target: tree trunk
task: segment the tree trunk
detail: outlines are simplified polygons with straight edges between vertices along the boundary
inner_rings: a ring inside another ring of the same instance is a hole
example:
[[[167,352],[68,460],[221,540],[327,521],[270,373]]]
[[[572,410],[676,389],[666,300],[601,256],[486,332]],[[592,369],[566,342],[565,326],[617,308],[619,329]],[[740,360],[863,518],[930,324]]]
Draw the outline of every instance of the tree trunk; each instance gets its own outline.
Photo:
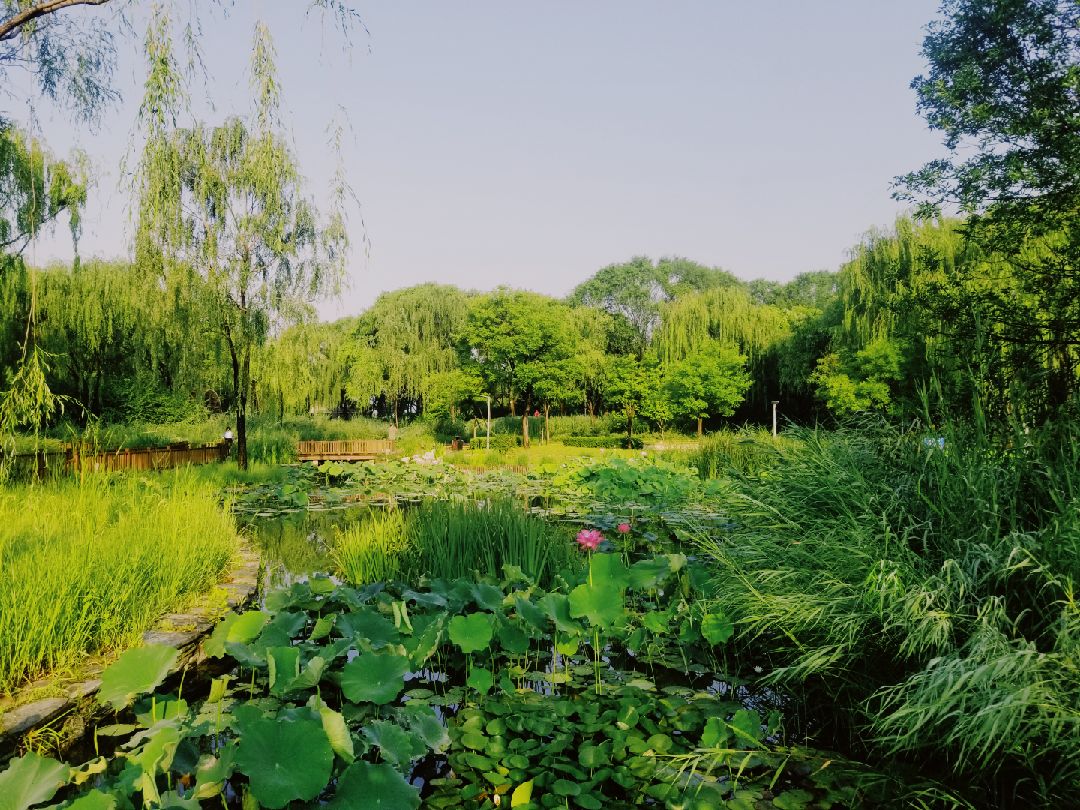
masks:
[[[250,349],[245,349],[244,356],[240,368],[240,375],[237,404],[237,428],[236,435],[238,468],[246,471],[248,467],[247,438],[246,431],[246,416],[248,387],[250,375]]]
[[[522,444],[523,448],[527,448],[530,446],[529,439],[529,429],[528,414],[526,409],[521,418],[522,420]]]
[[[544,416],[543,439],[544,443],[550,443],[549,416],[549,405],[545,403]]]
[[[700,416],[697,419],[697,434],[700,438],[703,434],[703,420]]]

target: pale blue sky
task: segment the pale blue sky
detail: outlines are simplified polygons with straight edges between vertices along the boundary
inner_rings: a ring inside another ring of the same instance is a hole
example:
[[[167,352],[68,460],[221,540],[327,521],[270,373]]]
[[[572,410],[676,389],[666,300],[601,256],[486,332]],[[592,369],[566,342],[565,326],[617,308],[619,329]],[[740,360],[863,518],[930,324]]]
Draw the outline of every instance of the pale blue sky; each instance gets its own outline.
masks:
[[[228,15],[208,18],[204,40],[210,79],[192,95],[214,100],[213,113],[200,101],[198,114],[211,121],[247,109],[245,67],[255,13],[269,21],[278,48],[287,117],[312,196],[322,198],[332,167],[325,130],[338,108],[345,109],[352,127],[345,158],[371,244],[368,256],[355,241],[350,290],[326,314],[358,312],[381,291],[433,280],[483,290],[503,283],[561,296],[602,266],[639,254],[684,256],[752,278],[788,279],[801,271],[836,268],[865,229],[889,225],[902,207],[890,199],[891,178],[941,154],[940,141],[917,115],[909,81],[924,68],[919,53],[924,26],[935,16],[938,0],[774,0],[770,2],[594,0],[589,2],[368,2],[358,6],[371,35],[358,32],[351,52],[343,53],[340,37],[297,12],[299,0],[245,0]],[[118,189],[120,163],[132,133],[142,68],[136,40],[121,42],[120,82],[126,98],[96,133],[74,131],[69,121],[38,101],[39,128],[57,153],[78,145],[89,153],[99,177],[86,216],[82,255],[126,256],[126,193]],[[36,245],[36,259],[64,258],[71,251],[55,236]]]

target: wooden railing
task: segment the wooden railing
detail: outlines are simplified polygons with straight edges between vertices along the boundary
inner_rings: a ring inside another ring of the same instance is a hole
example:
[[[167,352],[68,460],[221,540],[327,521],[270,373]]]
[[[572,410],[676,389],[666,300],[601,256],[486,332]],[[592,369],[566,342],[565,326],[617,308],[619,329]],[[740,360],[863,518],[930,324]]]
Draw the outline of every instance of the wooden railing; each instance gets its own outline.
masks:
[[[394,450],[394,443],[387,438],[350,438],[350,440],[340,440],[332,442],[299,442],[296,446],[296,461],[367,461],[392,454]]]
[[[297,446],[297,460],[302,461],[317,461],[332,460],[347,461],[372,460],[395,452],[394,441],[379,439],[359,439],[361,440],[300,441]]]
[[[147,471],[223,461],[228,457],[229,449],[227,444],[221,443],[200,447],[181,447],[130,449],[86,453],[70,448],[64,451],[52,451],[14,455],[12,470],[16,477],[33,477],[42,478],[79,472],[109,472],[125,470],[140,470]]]

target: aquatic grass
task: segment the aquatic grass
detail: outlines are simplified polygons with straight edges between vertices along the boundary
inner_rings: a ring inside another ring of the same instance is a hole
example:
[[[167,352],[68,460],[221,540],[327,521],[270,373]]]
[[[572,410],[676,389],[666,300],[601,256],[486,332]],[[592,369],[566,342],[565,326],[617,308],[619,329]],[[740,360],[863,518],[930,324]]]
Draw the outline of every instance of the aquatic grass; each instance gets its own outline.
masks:
[[[217,490],[203,483],[187,469],[154,476],[95,476],[48,485],[14,487],[0,491],[0,692],[6,693],[47,672],[68,673],[89,654],[110,652],[132,645],[164,613],[182,606],[186,600],[211,588],[229,567],[238,545],[233,519],[222,510]]]
[[[375,511],[361,521],[338,531],[330,554],[340,572],[353,584],[394,580],[417,582],[423,577],[450,580],[477,574],[498,579],[505,575],[504,566],[515,566],[541,585],[549,585],[556,573],[581,565],[573,551],[570,532],[525,512],[517,505],[502,500],[482,503],[468,502],[428,501],[406,510]]]
[[[400,578],[402,569],[402,559],[409,547],[408,527],[406,517],[400,509],[373,510],[365,519],[338,530],[332,543],[330,555],[336,569],[344,575],[348,581],[359,585],[377,582],[384,582]]]
[[[571,532],[525,512],[517,505],[508,501],[496,500],[484,503],[439,501],[424,502],[410,513],[410,552],[404,560],[403,577],[406,581],[416,581],[421,577],[452,579],[476,573],[498,579],[504,576],[504,566],[515,566],[543,587],[548,587],[557,573],[581,565],[571,543]]]
[[[760,473],[779,461],[781,449],[788,447],[799,440],[786,434],[774,437],[769,430],[746,428],[741,430],[723,430],[712,433],[697,443],[693,450],[673,453],[682,462],[697,469],[700,477],[704,479],[715,479],[732,473],[744,475]]]

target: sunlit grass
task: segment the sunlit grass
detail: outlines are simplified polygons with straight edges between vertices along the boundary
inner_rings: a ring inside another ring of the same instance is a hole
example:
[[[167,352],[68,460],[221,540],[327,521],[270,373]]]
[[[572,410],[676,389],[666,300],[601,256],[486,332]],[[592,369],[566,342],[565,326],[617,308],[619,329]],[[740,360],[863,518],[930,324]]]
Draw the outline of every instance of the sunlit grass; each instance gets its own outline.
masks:
[[[211,588],[228,568],[236,552],[237,538],[232,518],[221,509],[216,487],[200,481],[191,471],[178,471],[150,476],[91,477],[45,485],[15,487],[0,491],[0,692],[7,693],[45,672],[65,673],[74,670],[88,654],[111,651],[130,645],[164,613],[179,607],[190,598]]]

